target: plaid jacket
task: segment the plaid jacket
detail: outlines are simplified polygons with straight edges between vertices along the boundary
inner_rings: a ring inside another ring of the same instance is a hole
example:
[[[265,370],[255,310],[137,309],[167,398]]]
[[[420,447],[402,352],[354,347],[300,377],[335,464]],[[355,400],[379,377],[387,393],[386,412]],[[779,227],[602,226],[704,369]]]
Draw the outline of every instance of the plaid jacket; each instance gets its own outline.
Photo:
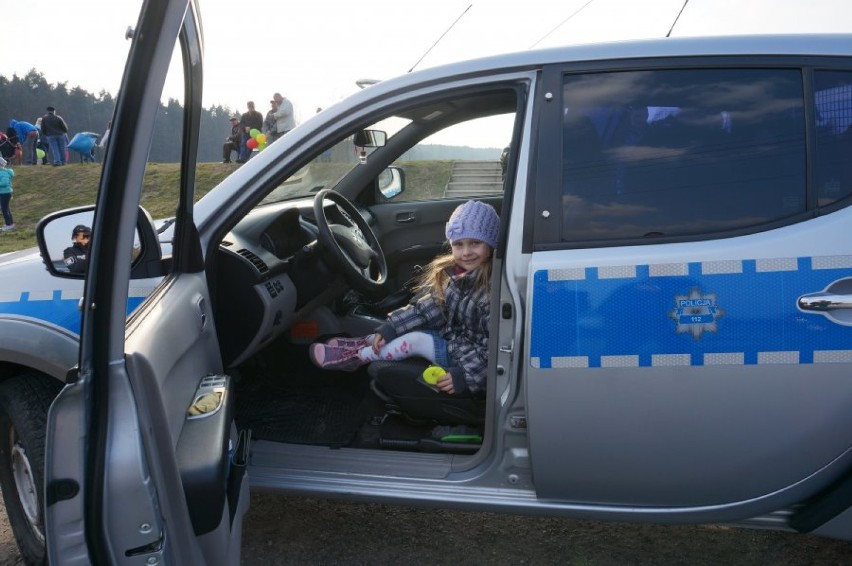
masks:
[[[473,393],[484,391],[486,385],[488,358],[488,328],[490,317],[490,298],[485,289],[476,289],[475,285],[476,271],[452,276],[445,293],[445,301],[442,305],[431,295],[421,295],[413,299],[411,303],[390,313],[386,322],[377,331],[389,342],[398,336],[416,330],[435,330],[448,342],[448,353],[454,367],[444,368],[453,375],[456,392],[469,391]]]

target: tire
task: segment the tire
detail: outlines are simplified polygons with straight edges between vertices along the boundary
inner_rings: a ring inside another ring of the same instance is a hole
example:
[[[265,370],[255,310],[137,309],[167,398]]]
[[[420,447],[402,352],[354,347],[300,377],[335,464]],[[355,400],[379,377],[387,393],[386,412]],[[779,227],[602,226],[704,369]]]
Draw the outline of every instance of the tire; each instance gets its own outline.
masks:
[[[44,460],[47,415],[50,405],[62,387],[61,382],[38,373],[29,373],[17,376],[0,384],[0,484],[10,524],[24,561],[27,565],[42,565],[47,563],[44,533]]]

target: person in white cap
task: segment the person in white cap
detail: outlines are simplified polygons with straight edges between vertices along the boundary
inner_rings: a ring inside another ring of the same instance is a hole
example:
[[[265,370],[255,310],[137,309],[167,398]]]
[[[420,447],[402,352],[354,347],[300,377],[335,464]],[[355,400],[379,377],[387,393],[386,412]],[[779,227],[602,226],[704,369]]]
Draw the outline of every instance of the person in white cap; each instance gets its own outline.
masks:
[[[374,334],[359,338],[333,338],[325,343],[311,344],[309,351],[310,359],[320,368],[353,372],[362,365],[379,360],[398,360],[416,356],[423,357],[444,370],[435,384],[440,391],[450,394],[476,394],[484,391],[487,376],[488,328],[490,316],[490,294],[489,289],[492,253],[498,244],[499,232],[499,218],[494,208],[486,203],[471,200],[457,207],[446,224],[445,233],[451,247],[451,252],[438,257],[429,264],[419,279],[414,300],[409,304],[392,312]]]
[[[14,170],[7,168],[7,161],[0,156],[0,206],[4,221],[4,225],[0,231],[8,231],[15,228],[14,221],[11,213],[10,206],[13,191],[12,180],[15,175]]]

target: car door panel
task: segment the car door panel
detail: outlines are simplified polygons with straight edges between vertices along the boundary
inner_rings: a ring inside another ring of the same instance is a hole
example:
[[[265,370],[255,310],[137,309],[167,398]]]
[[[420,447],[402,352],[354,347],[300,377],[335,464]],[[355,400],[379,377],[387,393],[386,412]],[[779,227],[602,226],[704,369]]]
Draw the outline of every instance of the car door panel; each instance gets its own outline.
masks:
[[[170,436],[169,441],[175,451],[175,464],[180,475],[196,534],[208,532],[217,526],[224,508],[228,467],[228,445],[232,441],[233,401],[229,378],[223,375],[217,340],[204,279],[197,275],[184,274],[168,283],[166,292],[159,294],[154,304],[143,310],[133,322],[127,343],[127,359],[128,371],[133,381],[156,383],[155,391],[164,408],[163,414]]]
[[[155,453],[160,499],[169,499],[170,515],[177,514],[190,522],[193,536],[208,535],[200,550],[210,564],[229,556],[229,549],[239,548],[239,530],[231,530],[233,516],[239,507],[243,513],[247,504],[248,483],[231,470],[230,448],[237,445],[238,437],[233,422],[234,401],[230,377],[222,373],[221,358],[205,278],[200,274],[182,274],[170,279],[134,316],[129,326],[125,358],[129,379],[143,409],[139,414],[148,454]],[[242,495],[242,500],[228,497],[233,490]],[[233,487],[228,481],[239,480],[241,485]]]
[[[543,79],[550,93],[561,92],[562,104],[541,105],[534,210],[526,210],[534,241],[527,270],[524,363],[531,461],[536,493],[542,499],[613,508],[615,513],[712,521],[751,518],[803,503],[849,472],[852,461],[852,418],[849,414],[852,328],[838,311],[828,315],[799,309],[800,297],[838,288],[852,275],[852,251],[845,236],[852,214],[847,209],[820,215],[808,213],[806,180],[808,88],[800,69],[684,68],[584,73],[548,68]],[[723,76],[744,93],[761,83],[760,96],[710,97],[700,83]],[[767,97],[787,105],[783,111],[741,112],[734,128],[724,121],[727,109],[765,108]],[[629,132],[619,133],[605,117],[629,117]],[[777,145],[765,134],[783,126],[785,144]]]
[[[797,308],[798,297],[821,290],[852,274],[852,259],[843,243],[831,236],[844,220],[837,216],[814,221],[808,238],[795,226],[733,240],[598,250],[535,253],[530,266],[529,363],[530,441],[538,495],[545,498],[623,505],[689,507],[724,505],[769,497],[768,509],[781,508],[817,492],[849,465],[852,424],[847,408],[852,398],[852,383],[848,379],[852,328],[817,314],[806,314]],[[772,257],[768,250],[791,252],[788,257]]]
[[[214,324],[198,234],[192,219],[192,193],[201,103],[201,33],[196,4],[191,0],[148,0],[143,7],[132,45],[121,93],[117,100],[109,151],[106,155],[93,226],[94,239],[86,285],[80,351],[80,378],[61,399],[48,428],[47,481],[59,489],[68,477],[81,478],[79,493],[64,492],[63,511],[47,509],[48,534],[64,520],[83,526],[66,541],[49,540],[50,562],[63,563],[79,555],[94,563],[238,564],[242,517],[248,505],[248,481],[242,473],[231,473],[230,448],[237,443],[229,381],[222,373],[222,359]],[[153,139],[154,118],[173,53],[182,58],[185,85],[184,130],[181,140],[182,170],[171,256],[163,266],[172,271],[128,319],[126,309],[130,272],[127,260],[134,244],[132,229],[139,212],[140,187],[146,171],[148,140]],[[80,464],[62,462],[60,445],[79,434],[84,457]],[[60,421],[72,419],[75,411],[83,423],[73,431],[63,428]],[[210,376],[219,376],[214,387],[203,388]],[[196,416],[189,408],[210,401]]]

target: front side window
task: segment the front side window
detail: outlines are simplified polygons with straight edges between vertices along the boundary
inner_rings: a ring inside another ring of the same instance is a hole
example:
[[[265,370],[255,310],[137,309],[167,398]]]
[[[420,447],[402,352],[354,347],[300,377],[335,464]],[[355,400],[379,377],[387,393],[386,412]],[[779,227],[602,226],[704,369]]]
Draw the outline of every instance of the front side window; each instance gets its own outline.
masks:
[[[518,100],[514,89],[489,87],[480,93],[465,92],[426,102],[410,108],[395,109],[395,113],[383,116],[353,132],[348,132],[279,184],[261,201],[261,205],[292,199],[313,197],[320,189],[339,187],[342,180],[356,173],[359,168],[374,170],[380,202],[424,201],[429,200],[494,197],[502,195],[508,155],[508,145],[512,138]],[[373,168],[374,163],[380,163],[382,168]]]
[[[661,70],[565,75],[563,87],[562,192],[563,206],[562,239],[583,245],[601,241],[649,239],[724,232],[765,224],[803,212],[806,206],[806,161],[802,82],[800,70],[705,69],[701,70]]]

